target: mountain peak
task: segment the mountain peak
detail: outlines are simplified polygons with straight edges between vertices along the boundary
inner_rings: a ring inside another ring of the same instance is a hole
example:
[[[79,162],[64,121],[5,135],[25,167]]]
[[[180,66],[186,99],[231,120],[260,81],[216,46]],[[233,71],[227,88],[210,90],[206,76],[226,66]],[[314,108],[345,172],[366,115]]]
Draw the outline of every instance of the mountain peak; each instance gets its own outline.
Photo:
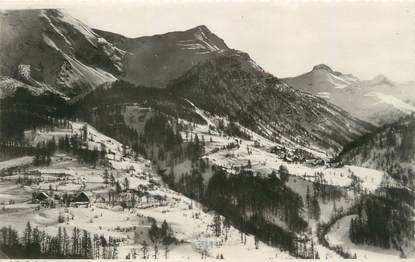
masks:
[[[199,25],[195,27],[188,30],[189,31],[200,31],[209,32],[209,33],[211,32],[206,25]]]
[[[183,32],[175,32],[181,36],[176,40],[178,45],[185,49],[190,49],[194,50],[202,48],[199,52],[215,52],[222,51],[228,49],[228,48],[224,41],[216,35],[209,30],[205,25],[200,25],[193,28]]]
[[[321,64],[317,65],[313,67],[313,71],[320,70],[324,70],[330,72],[334,72],[328,65],[324,64]]]

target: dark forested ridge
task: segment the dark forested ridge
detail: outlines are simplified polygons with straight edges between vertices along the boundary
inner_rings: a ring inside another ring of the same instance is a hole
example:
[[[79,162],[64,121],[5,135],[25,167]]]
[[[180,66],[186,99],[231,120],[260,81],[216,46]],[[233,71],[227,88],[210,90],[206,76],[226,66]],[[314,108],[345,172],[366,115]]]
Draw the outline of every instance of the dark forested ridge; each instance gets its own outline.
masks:
[[[414,229],[415,223],[413,220],[415,203],[414,193],[406,189],[385,188],[377,195],[369,195],[361,199],[356,208],[357,212],[357,216],[351,219],[349,230],[350,240],[356,244],[364,244],[376,246],[388,249],[393,248],[402,251],[403,243],[414,241]]]
[[[0,140],[14,140],[17,142],[22,142],[23,136],[23,132],[28,129],[32,129],[49,125],[55,120],[52,119],[70,115],[66,110],[67,105],[65,100],[54,94],[47,94],[36,96],[24,89],[18,89],[14,96],[4,98],[0,100]]]
[[[415,161],[415,115],[410,115],[400,119],[395,123],[386,125],[373,134],[363,137],[352,145],[338,157],[345,163],[363,166],[385,171],[402,184],[413,188],[415,176],[412,166]]]
[[[104,110],[106,106],[112,106],[122,104],[126,105],[131,104],[135,104],[144,107],[150,107],[170,115],[198,123],[203,123],[205,122],[198,114],[197,115],[187,101],[182,97],[175,95],[171,90],[154,88],[149,88],[141,86],[136,86],[130,83],[120,80],[113,83],[110,88],[102,87],[98,88],[93,92],[87,95],[82,99],[70,105],[67,109],[82,117],[86,117],[82,112],[88,111],[96,107],[99,110]]]
[[[248,54],[243,54],[236,55],[222,56],[197,65],[181,77],[171,82],[169,88],[176,94],[189,99],[199,107],[209,112],[230,118],[274,141],[282,141],[284,136],[305,147],[315,145],[331,155],[338,153],[343,146],[362,135],[373,131],[373,126],[351,116],[347,113],[322,99],[296,90],[277,78],[256,69],[251,63]]]
[[[252,173],[251,171],[242,171],[238,174],[234,175],[228,175],[220,168],[215,170],[213,177],[209,181],[202,202],[221,213],[242,229],[259,236],[263,240],[282,247],[291,252],[295,252],[295,234],[289,233],[290,231],[301,232],[307,228],[307,222],[302,218],[303,204],[301,197],[283,184],[285,183],[277,177],[276,173],[272,173],[267,177]],[[278,217],[288,225],[289,231],[283,229],[275,225],[272,220],[269,222],[269,216]]]

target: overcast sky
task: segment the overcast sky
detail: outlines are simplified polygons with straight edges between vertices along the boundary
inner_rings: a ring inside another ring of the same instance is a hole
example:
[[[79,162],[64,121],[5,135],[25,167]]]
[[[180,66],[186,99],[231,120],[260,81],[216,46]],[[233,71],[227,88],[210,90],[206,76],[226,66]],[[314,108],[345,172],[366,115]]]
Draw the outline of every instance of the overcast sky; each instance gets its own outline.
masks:
[[[313,65],[324,63],[339,71],[346,73],[352,73],[363,79],[371,78],[379,74],[384,74],[394,80],[400,81],[415,80],[415,2],[398,3],[388,2],[365,3],[361,2],[312,3],[298,2],[255,2],[209,2],[211,3],[189,1],[177,3],[166,1],[155,4],[126,2],[122,4],[112,4],[107,1],[105,5],[87,4],[83,1],[75,6],[68,1],[65,7],[69,13],[92,27],[115,32],[131,37],[157,34],[178,30],[185,30],[203,24],[220,37],[232,48],[239,49],[249,53],[254,60],[266,70],[279,77],[293,76],[310,71]]]

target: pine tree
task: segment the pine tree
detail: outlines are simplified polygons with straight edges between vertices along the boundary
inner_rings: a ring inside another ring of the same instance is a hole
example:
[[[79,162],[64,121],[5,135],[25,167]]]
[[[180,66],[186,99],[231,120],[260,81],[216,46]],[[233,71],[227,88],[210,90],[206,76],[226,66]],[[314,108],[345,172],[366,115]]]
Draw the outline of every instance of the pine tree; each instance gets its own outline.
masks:
[[[254,239],[255,249],[259,249],[259,240],[257,236],[258,235],[254,235]]]
[[[150,239],[152,242],[153,243],[155,243],[159,241],[160,235],[160,229],[159,229],[155,220],[153,220],[151,227],[149,231],[149,235]]]
[[[62,254],[63,238],[62,232],[62,228],[60,227],[58,227],[57,245],[57,255],[59,258]]]
[[[109,173],[107,169],[106,168],[103,175],[104,183],[104,184],[108,184],[109,177]]]
[[[63,236],[62,240],[63,252],[62,252],[64,257],[70,256],[69,255],[69,236],[68,236],[66,228],[64,226],[63,231]]]
[[[248,169],[252,168],[251,160],[248,160],[247,168],[250,168]]]
[[[72,255],[76,257],[76,256],[80,255],[78,253],[78,239],[79,237],[78,230],[75,226],[73,230],[72,241]]]
[[[319,220],[320,218],[321,212],[319,204],[317,197],[314,197],[312,201],[312,204],[314,212],[313,211],[314,218],[315,220]]]
[[[283,183],[286,183],[288,181],[289,177],[289,172],[286,166],[284,165],[280,165],[278,171],[280,179]]]
[[[160,232],[163,244],[168,245],[170,242],[172,238],[172,231],[170,227],[166,221],[167,220],[164,220],[161,226]]]
[[[216,214],[215,214],[213,218],[213,224],[214,232],[217,238],[218,237],[221,235],[221,227],[222,223],[220,215]]]
[[[83,230],[83,232],[81,242],[82,243],[81,246],[82,248],[81,253],[84,258],[86,258],[90,252],[90,250],[88,250],[88,245],[89,239],[88,234],[86,230]]]
[[[24,245],[26,248],[30,248],[30,247],[32,243],[32,229],[30,223],[31,222],[27,222],[26,227],[24,231]]]
[[[124,181],[123,185],[124,183],[124,189],[127,190],[129,189],[129,185],[130,185],[129,181],[127,177],[125,177]]]
[[[118,180],[115,185],[115,191],[117,195],[121,193],[122,191],[121,185],[120,184]]]

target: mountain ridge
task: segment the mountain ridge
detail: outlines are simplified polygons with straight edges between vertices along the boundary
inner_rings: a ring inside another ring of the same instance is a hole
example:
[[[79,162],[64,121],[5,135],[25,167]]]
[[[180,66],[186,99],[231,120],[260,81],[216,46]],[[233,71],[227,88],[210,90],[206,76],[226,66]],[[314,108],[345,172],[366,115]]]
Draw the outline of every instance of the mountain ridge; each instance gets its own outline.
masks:
[[[342,110],[334,106],[322,99],[296,90],[277,78],[249,66],[249,57],[239,56],[223,56],[198,65],[181,77],[170,84],[169,88],[180,95],[189,99],[198,106],[207,111],[237,119],[244,125],[267,137],[283,141],[287,139],[292,142],[310,148],[320,149],[325,148],[334,155],[345,145],[345,141],[350,142],[354,139],[372,130],[372,126],[350,116]]]
[[[110,82],[116,79],[114,75],[119,74],[121,67],[120,60],[124,52],[114,47],[103,38],[95,34],[84,24],[59,10],[51,9],[38,9],[36,10],[8,10],[0,14],[0,21],[2,25],[0,33],[1,37],[0,46],[2,50],[0,57],[0,75],[19,78],[27,84],[36,86],[38,82],[70,98],[89,91],[106,82]],[[20,68],[24,69],[24,75],[20,74]]]
[[[380,125],[393,122],[396,117],[400,117],[411,112],[415,101],[414,85],[410,82],[402,84],[393,81],[383,75],[379,75],[369,80],[361,80],[353,75],[337,72],[326,65],[322,64],[313,67],[312,71],[295,77],[285,78],[284,80],[296,89],[316,95],[323,98],[345,110],[358,118],[368,121],[376,125]]]
[[[15,33],[16,37],[9,38],[8,44],[19,38],[28,39],[34,31],[26,28],[32,26],[41,35],[33,40],[47,51],[44,56],[36,56],[27,62],[10,59],[12,65],[23,68],[21,74],[25,81],[33,84],[32,78],[41,81],[45,78],[44,70],[51,71],[44,82],[75,101],[80,100],[86,94],[98,87],[108,88],[117,80],[125,81],[137,86],[166,89],[175,96],[189,99],[203,109],[213,113],[220,113],[274,140],[283,140],[288,144],[300,146],[333,156],[348,142],[372,130],[372,126],[349,115],[338,108],[317,97],[296,90],[283,81],[265,71],[246,53],[228,47],[223,39],[214,34],[205,26],[197,26],[188,30],[135,38],[128,38],[121,35],[103,31],[93,30],[78,20],[67,16],[59,10],[38,10],[34,11],[24,11],[11,18],[7,18],[7,13],[1,17],[10,24],[14,19],[19,18],[15,32],[9,29],[10,34]],[[31,44],[28,49],[23,49],[22,55],[29,51],[36,53],[35,45]],[[41,67],[36,64],[43,62],[45,56],[49,57],[49,64]],[[321,65],[316,71],[332,70],[327,65]],[[339,78],[332,73],[333,79]],[[11,51],[16,51],[6,44]]]
[[[140,85],[159,88],[163,88],[167,86],[168,82],[182,75],[194,65],[231,50],[222,39],[213,33],[204,24],[184,31],[176,31],[150,36],[144,36],[131,38],[105,31],[95,29],[96,32],[105,37],[127,52],[124,61],[126,68],[121,77],[121,79]]]

